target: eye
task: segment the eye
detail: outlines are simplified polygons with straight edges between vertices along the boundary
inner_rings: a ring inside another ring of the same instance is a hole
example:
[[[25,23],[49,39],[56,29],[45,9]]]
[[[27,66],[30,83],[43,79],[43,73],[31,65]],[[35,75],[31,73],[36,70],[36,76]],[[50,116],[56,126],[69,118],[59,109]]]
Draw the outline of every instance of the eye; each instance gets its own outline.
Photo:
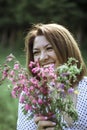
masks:
[[[34,51],[33,54],[35,56],[36,56],[41,52],[37,51]]]
[[[53,50],[52,46],[48,46],[50,47],[47,47],[48,52],[49,51]]]

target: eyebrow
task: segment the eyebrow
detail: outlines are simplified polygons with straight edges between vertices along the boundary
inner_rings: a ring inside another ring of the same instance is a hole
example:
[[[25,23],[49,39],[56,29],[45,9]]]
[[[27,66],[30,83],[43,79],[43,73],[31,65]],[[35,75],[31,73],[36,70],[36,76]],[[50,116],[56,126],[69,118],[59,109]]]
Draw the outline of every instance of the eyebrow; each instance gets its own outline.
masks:
[[[49,42],[48,44],[43,47],[45,48],[50,45],[51,46],[52,46]],[[38,48],[33,48],[33,50],[38,50]]]

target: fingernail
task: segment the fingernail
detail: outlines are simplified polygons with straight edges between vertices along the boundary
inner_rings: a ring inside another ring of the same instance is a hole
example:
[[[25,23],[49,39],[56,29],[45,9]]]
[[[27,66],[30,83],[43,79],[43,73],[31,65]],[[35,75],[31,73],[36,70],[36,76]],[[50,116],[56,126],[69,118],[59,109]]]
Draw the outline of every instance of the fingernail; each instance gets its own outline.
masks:
[[[48,119],[48,117],[45,117],[45,119]]]
[[[51,124],[56,125],[56,123],[54,122]]]
[[[48,117],[43,117],[44,119],[48,119]]]

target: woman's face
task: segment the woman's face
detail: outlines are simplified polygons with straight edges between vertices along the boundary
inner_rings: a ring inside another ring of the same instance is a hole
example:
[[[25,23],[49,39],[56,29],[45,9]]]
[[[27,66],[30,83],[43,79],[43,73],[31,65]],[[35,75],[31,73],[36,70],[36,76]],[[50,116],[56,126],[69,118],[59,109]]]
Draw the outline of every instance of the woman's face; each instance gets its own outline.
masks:
[[[51,44],[46,40],[45,36],[41,35],[42,36],[37,36],[34,41],[33,49],[34,61],[39,61],[41,66],[44,67],[46,67],[50,65],[50,64],[54,64],[56,66],[59,64],[58,61],[57,57],[53,48]]]

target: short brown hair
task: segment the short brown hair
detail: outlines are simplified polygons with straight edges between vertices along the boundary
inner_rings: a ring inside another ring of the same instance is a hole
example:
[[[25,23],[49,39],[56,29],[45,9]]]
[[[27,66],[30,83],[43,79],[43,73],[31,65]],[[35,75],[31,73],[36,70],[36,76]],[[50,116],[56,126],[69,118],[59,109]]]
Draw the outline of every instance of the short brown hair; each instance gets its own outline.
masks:
[[[86,67],[81,54],[80,50],[76,41],[70,32],[63,26],[58,24],[52,23],[50,24],[38,24],[34,25],[30,31],[28,33],[25,39],[26,56],[27,64],[28,66],[31,60],[32,61],[34,60],[33,55],[33,43],[36,36],[40,35],[44,35],[49,42],[52,46],[58,58],[58,62],[59,60],[60,64],[64,64],[66,61],[67,63],[67,61],[69,57],[73,57],[78,60],[78,66],[79,68],[82,64],[82,71],[80,75],[79,76],[79,80],[82,79],[83,76],[86,75]]]

